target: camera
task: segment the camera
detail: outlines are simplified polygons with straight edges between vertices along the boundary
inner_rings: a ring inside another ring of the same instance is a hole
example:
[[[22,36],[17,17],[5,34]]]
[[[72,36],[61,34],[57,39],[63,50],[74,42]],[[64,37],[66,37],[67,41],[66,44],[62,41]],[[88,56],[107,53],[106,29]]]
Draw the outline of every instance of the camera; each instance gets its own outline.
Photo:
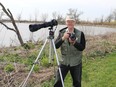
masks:
[[[75,33],[67,33],[69,34],[69,38],[73,41],[77,40],[76,39],[76,37]]]
[[[30,24],[29,26],[29,30],[32,32],[36,31],[42,28],[51,27],[59,25],[58,24],[57,20],[54,19],[49,22],[46,22],[42,24]]]

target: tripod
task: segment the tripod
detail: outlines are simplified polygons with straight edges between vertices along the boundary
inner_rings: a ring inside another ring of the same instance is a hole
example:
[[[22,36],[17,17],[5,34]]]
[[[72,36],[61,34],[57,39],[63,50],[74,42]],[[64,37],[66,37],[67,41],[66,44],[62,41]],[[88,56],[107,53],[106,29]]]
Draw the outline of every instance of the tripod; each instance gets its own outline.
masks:
[[[32,66],[32,67],[25,80],[24,79],[24,83],[23,81],[19,87],[26,87],[27,81],[33,70],[35,65],[38,61],[38,59],[39,59],[42,52],[49,38],[50,42],[50,52],[49,56],[49,57],[53,57],[51,56],[50,55],[53,55],[53,52],[55,53],[56,59],[58,65],[58,69],[59,71],[62,84],[63,87],[64,87],[64,84],[62,75],[61,70],[59,66],[60,65],[59,62],[58,56],[56,50],[54,42],[54,33],[52,25],[50,29],[49,27],[50,32],[49,30],[49,35],[47,39],[45,41],[36,59]],[[52,52],[52,47],[53,49],[53,51]]]

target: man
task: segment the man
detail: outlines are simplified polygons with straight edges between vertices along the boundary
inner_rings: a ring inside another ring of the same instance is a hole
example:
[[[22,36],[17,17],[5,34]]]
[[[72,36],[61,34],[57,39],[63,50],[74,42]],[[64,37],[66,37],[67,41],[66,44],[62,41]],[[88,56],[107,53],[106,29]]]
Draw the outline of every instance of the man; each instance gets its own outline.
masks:
[[[81,87],[81,82],[82,66],[82,52],[85,48],[85,43],[86,45],[84,33],[78,30],[74,27],[75,25],[75,20],[73,16],[72,15],[68,15],[66,18],[66,23],[67,27],[62,29],[59,31],[59,35],[56,40],[55,43],[56,48],[60,48],[59,47],[61,48],[62,60],[61,62],[60,60],[60,66],[63,79],[64,80],[68,72],[69,70],[71,75],[71,76],[73,80],[73,87]],[[56,78],[55,82],[54,87],[62,87],[62,83],[60,77],[59,71],[58,70],[56,74]]]

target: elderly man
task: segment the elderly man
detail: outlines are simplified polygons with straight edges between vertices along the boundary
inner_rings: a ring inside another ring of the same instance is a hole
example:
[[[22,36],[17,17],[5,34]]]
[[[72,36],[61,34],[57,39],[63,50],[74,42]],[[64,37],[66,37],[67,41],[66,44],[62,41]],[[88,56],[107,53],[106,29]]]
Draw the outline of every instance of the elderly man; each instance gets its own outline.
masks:
[[[64,28],[59,31],[59,34],[55,42],[56,49],[57,48],[61,47],[59,48],[61,48],[62,60],[61,62],[60,60],[60,66],[63,79],[64,80],[68,72],[69,70],[73,81],[73,87],[81,87],[81,83],[82,67],[82,53],[85,48],[86,40],[85,42],[85,37],[83,32],[79,30],[74,27],[75,25],[75,20],[73,16],[71,15],[67,15],[66,19],[66,23],[67,27]],[[54,87],[62,87],[62,83],[60,77],[59,71],[58,70],[56,74],[56,78],[55,82]]]

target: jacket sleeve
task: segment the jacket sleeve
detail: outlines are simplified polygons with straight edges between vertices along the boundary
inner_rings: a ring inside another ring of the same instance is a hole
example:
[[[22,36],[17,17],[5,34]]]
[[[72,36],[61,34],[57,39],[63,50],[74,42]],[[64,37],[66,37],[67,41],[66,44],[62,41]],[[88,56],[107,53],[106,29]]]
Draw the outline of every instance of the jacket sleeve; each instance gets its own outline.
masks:
[[[77,48],[79,51],[83,51],[85,49],[86,45],[85,37],[83,32],[81,32],[81,40],[79,44],[77,41],[76,41],[74,45],[76,49]]]
[[[62,40],[62,36],[60,31],[59,34],[56,40],[55,39],[55,44],[57,50],[60,46],[61,46],[64,41]]]

